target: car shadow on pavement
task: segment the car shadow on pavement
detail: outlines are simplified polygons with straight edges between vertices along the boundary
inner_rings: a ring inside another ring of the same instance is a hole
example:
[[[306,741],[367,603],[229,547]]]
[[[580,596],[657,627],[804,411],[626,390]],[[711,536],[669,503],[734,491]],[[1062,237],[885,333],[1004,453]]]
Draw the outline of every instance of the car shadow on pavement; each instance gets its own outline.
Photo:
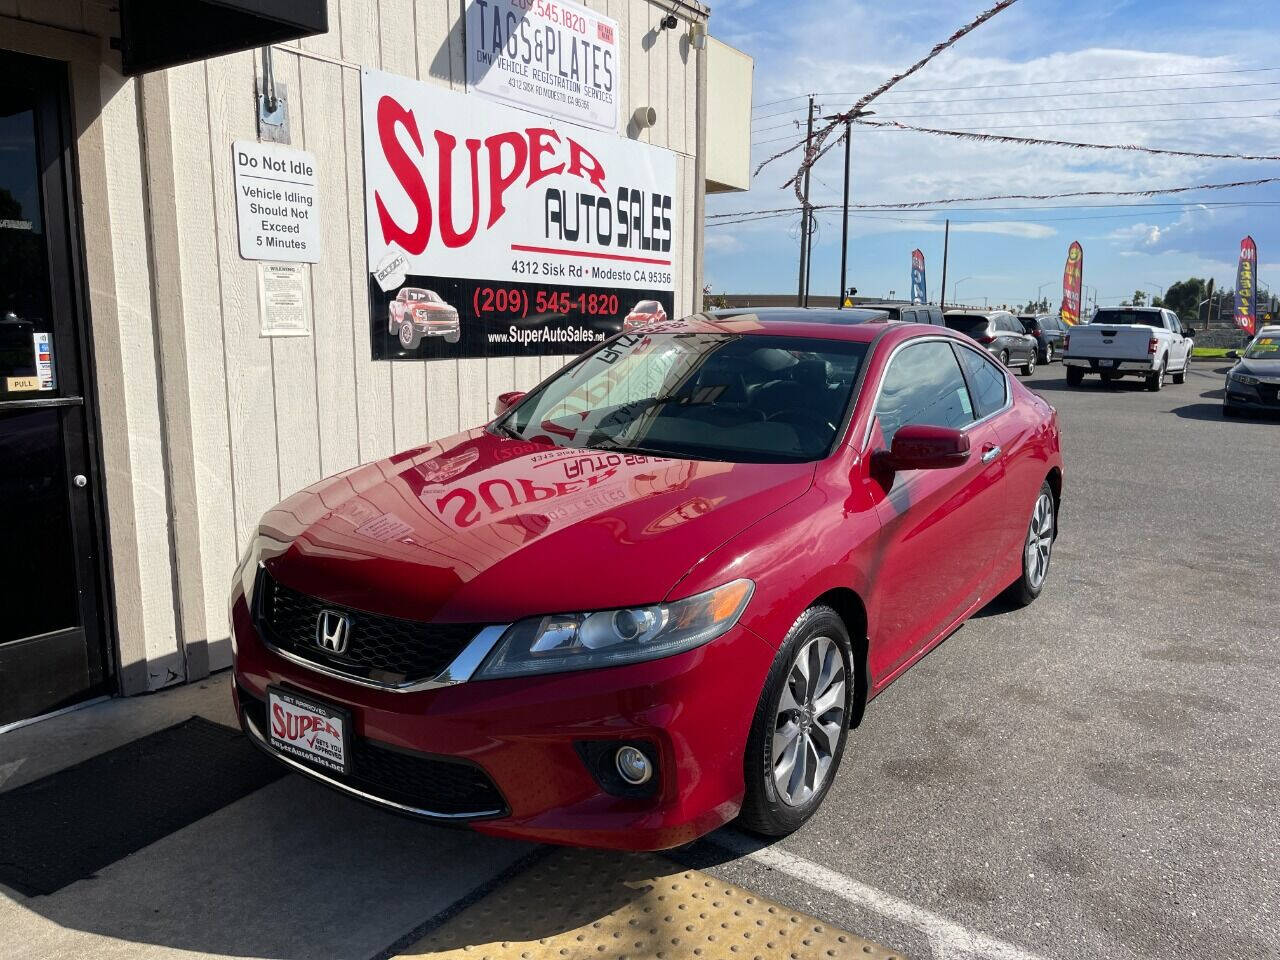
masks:
[[[170,951],[227,957],[273,957],[282,960],[373,956],[516,864],[535,847],[460,830],[439,828],[375,810],[293,774],[108,866],[93,876],[45,896],[23,897],[0,888],[0,953],[8,960],[34,960],[45,957],[91,957],[117,951],[121,942],[135,945],[120,956],[168,956]]]
[[[1174,408],[1171,412],[1183,419],[1207,421],[1217,421],[1228,424],[1234,424],[1247,423],[1253,420],[1272,421],[1279,419],[1275,414],[1261,411],[1232,419],[1224,416],[1222,412],[1222,403],[1196,403]]]

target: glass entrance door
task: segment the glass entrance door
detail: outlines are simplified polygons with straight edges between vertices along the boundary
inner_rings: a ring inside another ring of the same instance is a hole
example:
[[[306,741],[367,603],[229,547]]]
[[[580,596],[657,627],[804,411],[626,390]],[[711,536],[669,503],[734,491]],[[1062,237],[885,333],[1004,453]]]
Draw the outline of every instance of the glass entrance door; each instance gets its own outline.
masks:
[[[66,706],[105,690],[110,670],[103,643],[96,490],[81,363],[82,305],[76,300],[77,280],[66,129],[66,70],[60,63],[0,52],[0,597],[0,726]]]

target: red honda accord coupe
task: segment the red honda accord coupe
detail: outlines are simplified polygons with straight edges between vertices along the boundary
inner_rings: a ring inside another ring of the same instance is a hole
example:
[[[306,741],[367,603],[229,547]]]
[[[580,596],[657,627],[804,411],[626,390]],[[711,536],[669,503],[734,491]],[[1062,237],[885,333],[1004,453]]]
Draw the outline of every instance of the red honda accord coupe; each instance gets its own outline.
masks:
[[[486,426],[322,480],[267,512],[237,573],[231,599],[236,707],[249,738],[285,764],[352,796],[411,815],[524,839],[630,849],[681,845],[731,820],[767,836],[789,833],[815,812],[835,777],[847,739],[871,699],[999,592],[1029,604],[1045,586],[1063,487],[1057,414],[968,338],[937,326],[891,323],[871,311],[714,312],[614,336],[525,395],[503,395],[499,416]]]

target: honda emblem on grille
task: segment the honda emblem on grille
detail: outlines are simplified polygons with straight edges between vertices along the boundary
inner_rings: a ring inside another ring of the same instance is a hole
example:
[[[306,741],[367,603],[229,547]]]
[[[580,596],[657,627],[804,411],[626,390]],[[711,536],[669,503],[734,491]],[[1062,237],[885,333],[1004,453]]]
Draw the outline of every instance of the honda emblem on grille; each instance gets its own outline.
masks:
[[[348,644],[350,623],[346,616],[336,611],[325,609],[318,614],[317,625],[316,642],[317,646],[326,651],[335,654],[342,654],[346,652]]]

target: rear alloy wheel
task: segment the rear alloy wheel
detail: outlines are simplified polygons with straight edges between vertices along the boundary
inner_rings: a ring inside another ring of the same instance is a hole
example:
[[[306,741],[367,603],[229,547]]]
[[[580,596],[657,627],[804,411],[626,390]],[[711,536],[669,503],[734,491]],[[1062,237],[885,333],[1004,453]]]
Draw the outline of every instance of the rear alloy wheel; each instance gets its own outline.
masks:
[[[1053,363],[1055,356],[1055,350],[1052,342],[1050,342],[1045,344],[1044,353],[1044,358],[1043,362],[1047,365]]]
[[[1157,371],[1147,376],[1146,386],[1148,390],[1155,392],[1162,390],[1165,384],[1167,361],[1162,361]]]
[[[1001,350],[998,356],[999,361],[1002,366],[1008,367],[1009,361],[1009,354],[1007,350]]]
[[[1066,369],[1066,383],[1070,386],[1078,386],[1082,384],[1084,376],[1082,368],[1069,366]]]
[[[1019,606],[1026,606],[1035,600],[1041,593],[1048,573],[1053,545],[1056,535],[1055,500],[1051,486],[1045,481],[1042,485],[1035,501],[1024,542],[1022,561],[1022,575],[1005,591],[1010,600]]]
[[[816,811],[836,774],[844,748],[853,687],[850,640],[842,618],[830,607],[817,606],[807,609],[791,628],[770,670],[756,710],[744,760],[745,797],[738,825],[767,836],[782,836],[795,830]]]
[[[1036,368],[1036,354],[1034,349],[1030,354],[1027,360],[1021,367],[1021,373],[1025,376],[1029,376],[1033,374]]]

